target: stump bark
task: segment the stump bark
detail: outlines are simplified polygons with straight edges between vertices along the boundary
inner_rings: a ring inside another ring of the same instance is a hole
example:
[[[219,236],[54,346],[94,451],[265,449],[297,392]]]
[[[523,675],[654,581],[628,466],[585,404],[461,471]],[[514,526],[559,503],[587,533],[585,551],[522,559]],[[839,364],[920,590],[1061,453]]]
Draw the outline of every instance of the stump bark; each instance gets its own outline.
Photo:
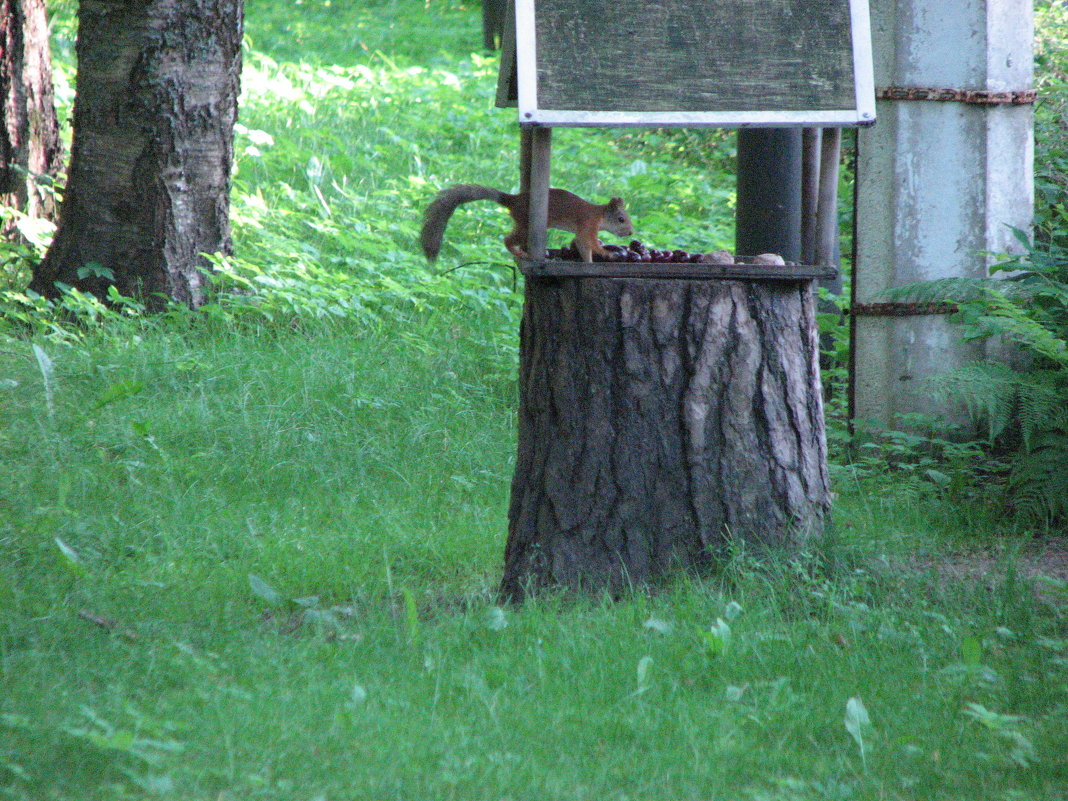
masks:
[[[830,501],[814,300],[809,282],[771,282],[560,278],[528,280],[521,335],[518,455],[512,488],[502,593],[513,600],[544,586],[615,589],[649,582],[670,571],[707,567],[736,540],[755,547],[796,544],[821,533]]]

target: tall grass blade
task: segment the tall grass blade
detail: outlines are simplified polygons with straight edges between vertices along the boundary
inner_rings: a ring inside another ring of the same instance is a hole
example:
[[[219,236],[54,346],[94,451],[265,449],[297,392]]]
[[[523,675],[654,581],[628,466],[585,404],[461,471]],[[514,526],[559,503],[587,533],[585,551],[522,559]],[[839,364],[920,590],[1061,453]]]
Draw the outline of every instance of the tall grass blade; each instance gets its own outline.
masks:
[[[45,398],[47,412],[50,419],[54,419],[55,411],[53,383],[54,385],[54,364],[52,360],[40,346],[35,343],[32,346],[33,351],[42,376]]]

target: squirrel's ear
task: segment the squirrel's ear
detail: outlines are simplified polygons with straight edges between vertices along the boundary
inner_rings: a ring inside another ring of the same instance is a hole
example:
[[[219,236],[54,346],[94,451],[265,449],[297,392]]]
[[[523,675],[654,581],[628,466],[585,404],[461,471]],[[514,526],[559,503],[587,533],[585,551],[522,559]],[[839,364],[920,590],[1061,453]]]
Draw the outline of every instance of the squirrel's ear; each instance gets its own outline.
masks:
[[[621,198],[617,197],[612,197],[609,202],[609,205],[614,208],[623,208],[623,202]]]

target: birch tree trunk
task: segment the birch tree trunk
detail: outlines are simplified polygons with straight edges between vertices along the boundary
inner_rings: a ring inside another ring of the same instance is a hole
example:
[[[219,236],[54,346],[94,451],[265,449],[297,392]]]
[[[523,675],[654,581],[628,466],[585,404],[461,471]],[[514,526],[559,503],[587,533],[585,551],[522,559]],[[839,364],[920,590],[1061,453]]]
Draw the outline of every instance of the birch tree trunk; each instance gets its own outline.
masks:
[[[50,50],[44,0],[0,0],[0,94],[3,104],[3,125],[0,131],[0,204],[15,208],[32,217],[53,218],[55,210],[52,193],[46,185],[57,176],[62,167],[62,152],[53,96]]]
[[[614,589],[647,583],[671,571],[705,568],[737,540],[752,548],[796,544],[821,533],[830,498],[813,292],[805,282],[556,279],[528,281],[521,337],[518,455],[512,491],[502,593],[515,600],[543,586]]]
[[[30,289],[54,297],[57,281],[103,296],[112,282],[125,295],[146,296],[157,292],[196,307],[202,300],[205,262],[200,252],[230,252],[229,195],[241,57],[243,0],[82,0],[79,13],[78,60],[71,164],[56,236],[47,256],[35,272]]]

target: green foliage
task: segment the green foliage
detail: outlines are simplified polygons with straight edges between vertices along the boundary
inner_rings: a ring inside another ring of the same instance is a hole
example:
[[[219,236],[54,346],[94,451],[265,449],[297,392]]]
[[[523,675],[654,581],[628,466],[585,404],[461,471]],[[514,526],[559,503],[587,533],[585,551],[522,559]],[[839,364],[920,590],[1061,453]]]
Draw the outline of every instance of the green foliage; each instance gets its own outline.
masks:
[[[1048,430],[1062,428],[1068,423],[1068,412],[1065,408],[1064,377],[1052,370],[1016,370],[1002,362],[977,362],[931,379],[928,384],[939,397],[953,399],[963,404],[974,418],[983,422],[988,440],[992,442],[1005,435],[1019,437],[1029,450],[1034,444],[1036,435]]]
[[[1014,463],[1008,479],[1007,487],[1013,506],[1027,518],[1048,521],[1063,521],[1068,518],[1068,435],[1063,430],[1045,430],[1033,437],[1024,454]]]
[[[1040,225],[1039,236],[1040,241],[1050,223],[1060,216],[1062,220],[1068,206],[1066,199],[1068,195],[1068,6],[1060,0],[1039,0],[1035,4],[1035,81],[1040,94],[1035,109],[1035,169],[1036,211]]]
[[[1020,731],[1019,726],[1023,719],[1019,716],[1002,714],[991,711],[981,704],[972,702],[966,705],[965,715],[970,719],[1002,740],[1010,762],[1022,768],[1029,768],[1036,759],[1035,749],[1029,738]]]
[[[866,768],[866,736],[871,728],[871,722],[866,708],[860,698],[852,697],[847,700],[844,722],[845,728],[858,746],[864,768]]]
[[[175,727],[168,721],[158,721],[130,707],[125,711],[131,722],[128,727],[119,727],[104,718],[91,708],[84,706],[80,710],[84,720],[63,728],[63,732],[83,746],[109,754],[117,754],[119,758],[111,762],[118,772],[126,776],[138,787],[151,795],[170,794],[174,789],[173,780],[166,774],[154,773],[184,750],[184,744],[169,737]]]
[[[850,292],[847,285],[840,294],[835,294],[822,287],[818,289],[819,305],[817,315],[817,327],[819,336],[821,376],[824,393],[826,414],[829,420],[844,423],[847,417],[846,396],[849,379],[850,334],[848,317],[845,312],[850,302]]]
[[[960,500],[979,489],[996,466],[986,459],[980,444],[963,438],[959,429],[935,416],[912,413],[897,417],[902,430],[887,429],[876,421],[855,420],[853,433],[832,438],[833,446],[838,452],[832,471],[852,480],[863,479],[880,479],[890,473],[896,476],[895,483],[902,489],[934,486],[946,493],[947,501]]]
[[[54,225],[47,220],[31,217],[16,209],[0,205],[0,224],[5,230],[11,225],[17,234],[0,242],[0,287],[25,285],[29,282],[33,266],[42,259],[54,233]]]

